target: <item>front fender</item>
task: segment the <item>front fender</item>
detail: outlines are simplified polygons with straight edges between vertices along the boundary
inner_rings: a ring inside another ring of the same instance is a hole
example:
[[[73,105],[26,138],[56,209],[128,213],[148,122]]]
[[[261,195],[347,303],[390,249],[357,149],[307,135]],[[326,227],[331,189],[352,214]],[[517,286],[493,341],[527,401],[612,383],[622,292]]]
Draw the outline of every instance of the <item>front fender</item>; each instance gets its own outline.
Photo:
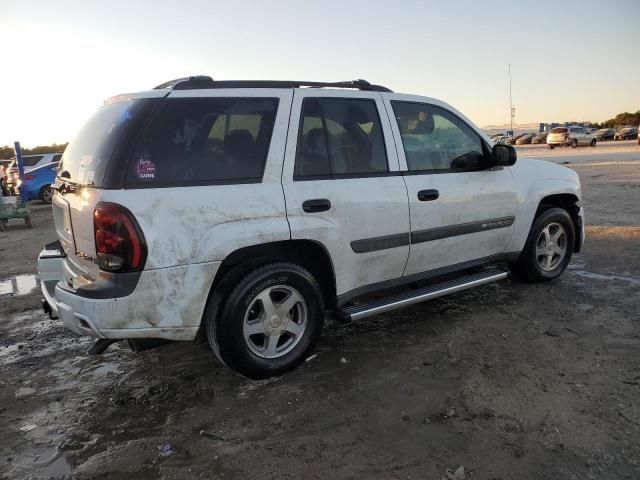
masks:
[[[519,200],[518,209],[514,224],[512,236],[507,246],[506,252],[519,252],[523,250],[525,244],[539,205],[544,198],[552,195],[565,194],[569,194],[575,197],[576,201],[581,200],[581,192],[580,185],[568,179],[539,179],[534,181],[530,184],[528,189],[520,189],[521,194]]]

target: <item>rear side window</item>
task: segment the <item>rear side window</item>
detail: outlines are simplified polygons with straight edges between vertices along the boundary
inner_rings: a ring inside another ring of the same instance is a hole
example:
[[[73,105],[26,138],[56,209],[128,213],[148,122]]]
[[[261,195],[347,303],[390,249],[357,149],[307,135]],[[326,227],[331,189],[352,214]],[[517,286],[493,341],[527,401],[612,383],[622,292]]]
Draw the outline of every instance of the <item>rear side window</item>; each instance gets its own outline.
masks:
[[[294,179],[333,178],[348,176],[359,176],[387,172],[388,166],[385,146],[382,129],[375,101],[366,99],[324,98],[307,98],[303,102],[294,173]]]
[[[43,157],[44,156],[40,155],[38,156],[30,156],[22,157],[23,166],[26,167],[31,167],[36,165]]]
[[[133,151],[133,155],[128,164],[126,182],[128,187],[153,187],[179,185],[200,185],[220,183],[255,183],[261,181],[271,139],[278,103],[278,99],[268,98],[177,98],[166,100],[152,119]]]

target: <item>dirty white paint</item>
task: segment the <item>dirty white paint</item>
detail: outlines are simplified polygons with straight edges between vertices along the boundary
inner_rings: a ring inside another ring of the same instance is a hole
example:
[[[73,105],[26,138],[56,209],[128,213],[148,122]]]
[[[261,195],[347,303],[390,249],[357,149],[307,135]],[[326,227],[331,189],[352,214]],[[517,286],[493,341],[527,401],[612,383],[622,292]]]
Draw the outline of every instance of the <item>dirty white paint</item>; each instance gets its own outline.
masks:
[[[513,234],[506,248],[506,252],[519,252],[523,249],[531,227],[538,206],[542,198],[551,195],[565,193],[573,194],[581,201],[581,189],[578,176],[573,170],[559,165],[544,161],[531,159],[519,159],[511,169],[516,185],[516,190],[518,197],[518,210],[513,229]]]
[[[577,175],[567,168],[532,160],[519,160],[514,167],[473,172],[432,175],[395,175],[361,178],[293,182],[293,174],[302,99],[317,96],[370,98],[375,101],[380,116],[390,172],[406,170],[405,153],[390,103],[394,99],[429,103],[450,110],[465,121],[490,145],[487,136],[451,106],[434,99],[389,93],[317,89],[255,89],[215,90],[180,90],[169,93],[170,97],[278,97],[280,101],[262,183],[252,184],[121,190],[82,189],[72,194],[54,195],[53,210],[57,234],[69,258],[61,265],[40,265],[50,288],[57,274],[74,285],[93,280],[100,272],[96,264],[85,256],[96,258],[93,231],[93,211],[98,201],[118,203],[129,209],[139,223],[149,250],[146,265],[135,291],[125,298],[85,299],[55,286],[55,302],[66,326],[83,335],[113,338],[156,337],[183,340],[193,339],[199,327],[210,288],[221,261],[239,248],[290,239],[307,239],[319,242],[328,250],[334,267],[338,294],[370,284],[504,252],[519,252],[523,247],[539,201],[545,194],[572,193],[581,198]],[[511,216],[516,217],[513,226],[413,245],[407,245],[366,253],[354,253],[351,241]],[[327,212],[307,213],[301,208],[304,200],[329,198],[333,206]],[[417,191],[432,188],[441,192],[436,202],[417,202]],[[54,290],[43,285],[43,294]]]

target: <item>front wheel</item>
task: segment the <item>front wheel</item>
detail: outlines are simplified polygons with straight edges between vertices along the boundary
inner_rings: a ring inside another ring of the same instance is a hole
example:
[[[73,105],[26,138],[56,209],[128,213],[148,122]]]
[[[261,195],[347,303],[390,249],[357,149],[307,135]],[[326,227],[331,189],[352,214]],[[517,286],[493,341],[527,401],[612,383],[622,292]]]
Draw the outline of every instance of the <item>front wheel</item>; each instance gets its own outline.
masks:
[[[575,232],[573,221],[567,211],[561,208],[550,208],[542,213],[535,219],[520,258],[515,266],[515,270],[528,281],[534,283],[555,279],[563,273],[570,261],[573,251]]]
[[[595,147],[596,145],[596,139],[592,139],[591,143],[590,144],[591,147]]]
[[[207,337],[211,347],[225,364],[249,378],[259,379],[279,375],[291,370],[300,364],[313,349],[320,335],[324,319],[324,308],[321,290],[315,278],[304,268],[290,263],[278,262],[261,266],[248,273],[233,289],[225,300],[217,319],[209,313],[205,319]]]
[[[548,145],[549,149],[553,150],[555,147],[555,145],[550,144]]]
[[[571,142],[571,148],[577,148],[578,144],[577,139],[573,139]]]

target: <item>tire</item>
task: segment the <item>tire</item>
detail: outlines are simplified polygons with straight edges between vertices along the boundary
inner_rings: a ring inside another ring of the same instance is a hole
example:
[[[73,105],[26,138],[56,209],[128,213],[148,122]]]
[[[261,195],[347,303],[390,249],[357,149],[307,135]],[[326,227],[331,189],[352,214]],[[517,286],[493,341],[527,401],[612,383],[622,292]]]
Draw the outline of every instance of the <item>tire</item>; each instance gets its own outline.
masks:
[[[536,283],[555,279],[563,273],[570,261],[575,243],[575,230],[573,222],[567,211],[561,208],[551,208],[540,213],[534,221],[523,250],[518,261],[514,266],[514,270],[525,280],[532,283]],[[561,230],[555,227],[560,226],[564,235],[559,237],[547,250],[544,232],[547,227],[552,236]],[[550,263],[547,264],[550,252],[554,252]],[[564,253],[561,257],[557,252],[564,247]]]
[[[553,150],[555,147],[555,145],[550,144],[548,145],[549,149]]]
[[[40,189],[39,196],[39,197],[42,202],[50,204],[52,201],[52,195],[53,193],[50,186],[44,186]]]
[[[591,147],[596,147],[596,139],[592,139],[591,143],[590,144]]]
[[[279,262],[263,265],[252,270],[234,284],[228,295],[213,296],[204,319],[208,342],[212,349],[223,363],[245,376],[254,379],[261,379],[283,374],[297,367],[312,351],[321,333],[324,320],[324,307],[321,289],[313,276],[305,269],[292,263]],[[295,302],[286,313],[278,309],[287,300]]]
[[[577,139],[572,139],[571,144],[571,148],[577,148],[578,144]]]

